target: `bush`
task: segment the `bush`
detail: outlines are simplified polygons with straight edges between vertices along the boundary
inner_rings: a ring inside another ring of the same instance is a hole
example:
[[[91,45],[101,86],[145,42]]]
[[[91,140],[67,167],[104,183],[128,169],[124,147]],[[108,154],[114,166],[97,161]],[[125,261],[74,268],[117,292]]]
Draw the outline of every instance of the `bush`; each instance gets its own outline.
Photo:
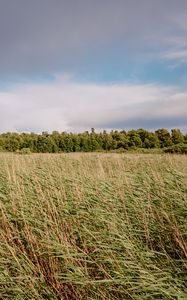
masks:
[[[1,145],[0,148],[0,152],[5,152],[5,151]]]
[[[187,144],[179,143],[181,144],[177,144],[166,148],[164,148],[164,152],[167,153],[174,153],[183,154],[187,154]]]
[[[23,148],[20,150],[16,151],[16,153],[23,154],[31,154],[32,153],[30,149],[31,148]]]

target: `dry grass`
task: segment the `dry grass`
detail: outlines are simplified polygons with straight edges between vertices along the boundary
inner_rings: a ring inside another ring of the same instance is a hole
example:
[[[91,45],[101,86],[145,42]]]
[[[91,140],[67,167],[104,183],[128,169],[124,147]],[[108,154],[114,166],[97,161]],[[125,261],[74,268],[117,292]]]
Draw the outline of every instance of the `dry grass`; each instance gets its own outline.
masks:
[[[178,156],[131,154],[63,154],[51,155],[45,154],[28,155],[0,154],[0,198],[1,202],[0,215],[0,299],[22,300],[35,299],[104,300],[127,299],[187,299],[187,288],[185,281],[187,274],[187,156]]]

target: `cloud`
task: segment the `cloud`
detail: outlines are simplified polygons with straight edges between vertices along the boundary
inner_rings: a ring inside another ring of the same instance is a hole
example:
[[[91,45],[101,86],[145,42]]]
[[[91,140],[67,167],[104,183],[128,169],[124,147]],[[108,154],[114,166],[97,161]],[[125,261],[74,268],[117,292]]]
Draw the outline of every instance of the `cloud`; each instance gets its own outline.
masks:
[[[178,51],[170,52],[165,54],[163,57],[167,59],[172,59],[176,60],[177,59],[183,59],[181,60],[186,59],[187,61],[187,50],[180,50]]]
[[[174,50],[176,49],[171,49],[171,50],[162,55],[161,56],[163,60],[167,60],[169,63],[169,69],[173,70],[179,67],[183,66],[187,64],[187,50],[185,49],[180,49]]]
[[[85,72],[92,72],[95,67],[99,73],[106,64],[112,66],[125,66],[125,63],[133,63],[141,59],[146,60],[149,53],[153,53],[152,60],[156,57],[155,51],[159,53],[165,51],[169,44],[161,46],[161,42],[169,36],[178,37],[176,36],[186,37],[186,32],[184,28],[186,22],[184,16],[179,23],[180,17],[187,8],[187,2],[183,0],[176,2],[176,0],[167,0],[163,1],[159,0],[115,0],[81,0],[77,1],[73,0],[34,0],[30,1],[20,0],[0,0],[0,76],[1,80],[6,77],[9,80],[15,80],[18,76],[29,77],[47,74],[51,74],[58,71],[79,73],[83,70]],[[154,40],[146,37],[154,37]]]
[[[187,62],[187,24],[186,22],[187,16],[186,12],[185,14],[186,8],[183,13],[183,11],[177,12],[176,10],[176,13],[171,15],[170,17],[172,25],[174,32],[169,32],[169,35],[164,38],[166,39],[161,41],[165,46],[166,50],[161,52],[161,59],[172,62],[171,66],[170,64],[171,69],[185,65]]]
[[[0,0],[0,131],[20,131],[65,130],[80,131],[94,127],[100,129],[142,127],[150,129],[160,127],[176,127],[187,128],[186,119],[187,119],[186,94],[179,85],[174,87],[164,85],[165,81],[186,86],[185,67],[175,71],[175,68],[187,63],[187,33],[186,18],[187,0],[164,0],[78,0],[34,0],[30,1],[22,0]],[[52,74],[73,73],[74,77],[62,78]],[[145,84],[157,81],[163,84]],[[121,84],[105,84],[111,82],[121,82]]]
[[[185,130],[187,129],[187,93],[181,91],[176,87],[165,86],[154,84],[137,85],[124,83],[119,85],[105,84],[92,84],[78,83],[71,79],[58,77],[54,82],[39,84],[27,84],[13,87],[9,90],[0,93],[0,104],[1,108],[0,115],[0,127],[1,131],[35,131],[39,132],[48,130],[71,131],[76,132],[90,129],[92,127],[99,129],[126,129],[143,127],[149,129],[154,129],[160,127],[165,127],[169,128],[176,127],[180,127]]]

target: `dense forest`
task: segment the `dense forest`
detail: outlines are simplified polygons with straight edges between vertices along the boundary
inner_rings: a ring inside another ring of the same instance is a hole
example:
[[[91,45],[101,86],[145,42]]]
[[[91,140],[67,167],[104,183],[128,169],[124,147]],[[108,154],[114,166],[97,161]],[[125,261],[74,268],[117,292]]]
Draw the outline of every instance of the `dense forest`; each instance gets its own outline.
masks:
[[[82,152],[105,151],[121,151],[141,149],[160,149],[164,152],[179,153],[187,153],[187,134],[183,134],[179,129],[172,129],[171,132],[166,129],[159,129],[154,132],[150,132],[146,130],[142,129],[126,131],[124,130],[121,131],[113,130],[109,132],[104,131],[99,133],[96,133],[93,127],[90,132],[87,131],[83,133],[72,133],[53,131],[52,133],[44,132],[40,134],[32,133],[2,133],[0,136],[0,151],[16,152],[21,153],[47,153],[70,152]]]

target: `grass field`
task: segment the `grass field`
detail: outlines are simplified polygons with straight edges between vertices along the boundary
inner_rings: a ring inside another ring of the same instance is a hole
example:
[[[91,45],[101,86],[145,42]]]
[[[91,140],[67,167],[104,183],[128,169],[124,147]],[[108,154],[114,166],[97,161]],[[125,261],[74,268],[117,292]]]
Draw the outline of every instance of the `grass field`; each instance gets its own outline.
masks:
[[[0,299],[20,300],[33,299],[97,300],[134,299],[168,299],[187,300],[187,228],[187,156],[139,154],[42,154],[28,155],[0,154],[0,198],[1,202],[0,215]]]

